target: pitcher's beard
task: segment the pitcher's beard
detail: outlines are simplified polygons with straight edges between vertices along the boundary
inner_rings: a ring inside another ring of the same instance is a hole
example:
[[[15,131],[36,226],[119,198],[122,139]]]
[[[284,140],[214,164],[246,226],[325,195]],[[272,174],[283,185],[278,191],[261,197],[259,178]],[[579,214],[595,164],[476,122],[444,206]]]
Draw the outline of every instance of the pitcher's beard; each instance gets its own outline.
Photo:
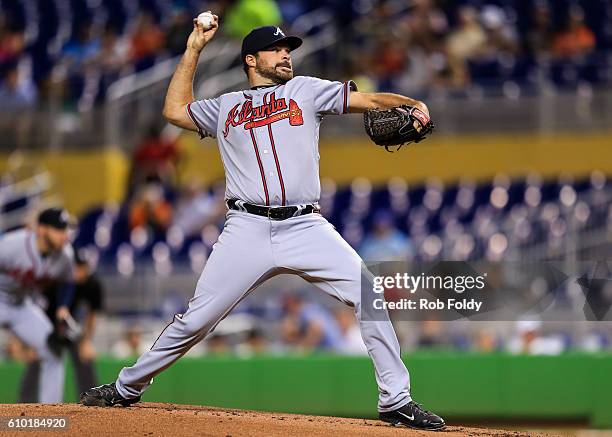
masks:
[[[292,71],[285,73],[279,71],[274,67],[256,67],[255,71],[261,76],[274,82],[278,84],[283,84],[287,82],[293,78],[293,73]]]
[[[63,245],[59,248],[48,235],[44,235],[43,238],[48,251],[46,254],[54,254],[59,252],[63,249]]]

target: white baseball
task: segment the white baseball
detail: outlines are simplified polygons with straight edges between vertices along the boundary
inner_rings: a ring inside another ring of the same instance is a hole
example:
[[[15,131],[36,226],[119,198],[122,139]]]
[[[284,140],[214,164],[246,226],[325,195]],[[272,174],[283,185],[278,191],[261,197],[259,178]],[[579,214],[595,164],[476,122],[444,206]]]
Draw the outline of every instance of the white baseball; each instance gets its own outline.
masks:
[[[198,21],[202,26],[204,30],[208,30],[212,28],[212,24],[214,19],[212,14],[209,12],[206,12],[199,14],[197,18]]]

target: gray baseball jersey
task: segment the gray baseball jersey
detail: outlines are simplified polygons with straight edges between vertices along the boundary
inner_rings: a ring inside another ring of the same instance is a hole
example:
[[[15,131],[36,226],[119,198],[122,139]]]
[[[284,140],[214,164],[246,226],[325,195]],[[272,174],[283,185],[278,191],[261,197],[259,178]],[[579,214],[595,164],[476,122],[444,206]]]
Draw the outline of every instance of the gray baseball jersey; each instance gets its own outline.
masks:
[[[318,143],[320,123],[325,115],[347,113],[351,89],[356,90],[355,84],[351,81],[343,83],[302,76],[297,76],[285,84],[257,89],[228,93],[216,98],[196,101],[187,106],[187,111],[199,130],[201,136],[211,136],[217,138],[226,176],[226,198],[234,198],[258,205],[294,205],[314,203],[319,200],[320,192]]]
[[[42,257],[37,248],[35,231],[23,229],[3,234],[0,238],[0,326],[6,326],[26,344],[35,350],[41,362],[39,392],[38,397],[40,403],[57,403],[63,400],[64,370],[63,361],[48,348],[47,339],[54,328],[41,308],[34,303],[30,296],[52,281],[64,281],[71,282],[73,277],[73,254],[71,246],[66,246],[63,251]]]
[[[279,221],[241,211],[229,210],[224,228],[209,257],[185,314],[177,315],[161,334],[151,349],[143,354],[133,366],[122,369],[116,382],[117,391],[126,399],[140,396],[156,376],[209,334],[240,300],[269,278],[281,273],[296,274],[332,296],[354,308],[364,342],[374,364],[379,391],[378,409],[382,412],[394,410],[410,402],[409,374],[401,359],[399,344],[389,317],[378,321],[363,320],[361,316],[361,285],[363,280],[371,281],[371,273],[364,269],[358,255],[321,214],[309,214]],[[201,136],[216,136],[226,175],[226,197],[260,205],[303,205],[317,202],[320,194],[318,141],[320,122],[325,115],[347,113],[350,89],[356,89],[352,82],[340,83],[309,77],[296,77],[282,85],[225,94],[217,98],[193,102],[186,107]]]
[[[61,252],[55,253],[42,257],[37,249],[35,232],[27,229],[16,230],[0,236],[0,300],[21,300],[27,295],[39,291],[46,285],[53,281],[59,281],[72,282],[73,274],[73,265],[74,255],[71,246],[67,245]]]

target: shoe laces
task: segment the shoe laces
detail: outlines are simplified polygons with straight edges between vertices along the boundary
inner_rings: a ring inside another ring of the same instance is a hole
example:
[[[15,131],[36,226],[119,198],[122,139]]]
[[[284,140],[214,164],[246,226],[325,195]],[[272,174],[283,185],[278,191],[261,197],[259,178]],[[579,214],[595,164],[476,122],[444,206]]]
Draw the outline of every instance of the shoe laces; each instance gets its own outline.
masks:
[[[419,413],[428,416],[426,415],[430,415],[431,413],[423,408],[422,405],[414,401],[412,401],[413,408]]]
[[[109,384],[107,384],[100,386],[100,388],[99,388],[103,396],[114,397],[115,392],[113,386]]]

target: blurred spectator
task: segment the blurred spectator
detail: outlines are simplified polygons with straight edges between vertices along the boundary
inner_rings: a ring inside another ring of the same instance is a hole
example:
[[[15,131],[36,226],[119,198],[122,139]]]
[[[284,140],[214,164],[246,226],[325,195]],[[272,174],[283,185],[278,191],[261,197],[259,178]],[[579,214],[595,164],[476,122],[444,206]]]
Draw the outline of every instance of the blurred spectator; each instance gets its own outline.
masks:
[[[318,350],[341,350],[343,343],[343,335],[336,321],[332,316],[327,309],[316,303],[312,302],[306,302],[302,297],[294,295],[286,295],[284,298],[284,307],[286,314],[281,323],[283,341],[285,345],[298,351],[307,352]]]
[[[407,61],[407,43],[398,38],[388,35],[380,38],[374,50],[374,56],[373,61],[374,69],[374,73],[378,81],[378,91],[390,91],[396,88],[394,79],[401,74]]]
[[[176,185],[177,169],[180,159],[180,152],[176,143],[166,139],[162,136],[161,124],[157,123],[153,123],[149,128],[145,138],[136,148],[133,154],[132,161],[132,167],[130,172],[128,193],[134,193],[144,182],[154,180],[159,181],[166,189],[171,189]]]
[[[65,44],[61,52],[61,56],[60,60],[54,69],[53,93],[61,95],[63,99],[63,103],[68,109],[79,108],[79,104],[84,95],[88,93],[85,91],[93,85],[92,79],[98,74],[98,66],[96,62],[100,55],[101,47],[101,43],[100,38],[96,34],[92,23],[87,22],[81,24],[76,33],[76,36]]]
[[[4,75],[2,82],[0,84],[0,110],[4,112],[9,111],[13,113],[17,112],[21,116],[27,110],[33,107],[36,102],[37,92],[34,83],[24,74],[20,74],[17,63],[8,68]]]
[[[399,22],[399,28],[403,38],[407,41],[407,60],[397,86],[400,91],[408,95],[418,96],[424,93],[427,89],[435,88],[444,84],[444,77],[448,68],[444,51],[444,38],[449,30],[449,23],[443,11],[436,6],[432,0],[417,0],[411,3],[409,13]]]
[[[516,332],[515,336],[507,343],[507,348],[510,353],[517,354],[542,355],[557,355],[563,352],[565,348],[564,340],[558,336],[552,335],[545,336],[541,332],[542,322],[537,320],[532,320],[528,321],[518,321],[515,326]]]
[[[224,198],[225,186],[223,182],[216,185],[212,193],[209,193],[197,180],[192,180],[183,190],[177,203],[173,225],[182,231],[183,235],[187,237],[198,235],[207,224],[219,222],[224,216],[226,211],[225,201]]]
[[[517,35],[506,14],[503,9],[498,6],[492,5],[486,5],[481,12],[481,17],[486,36],[486,43],[484,49],[484,53],[480,56],[486,59],[495,59],[501,56],[516,53],[518,48],[517,43]]]
[[[586,352],[592,353],[599,352],[603,351],[610,347],[610,340],[608,335],[602,330],[590,330],[581,340],[579,345],[580,349]]]
[[[90,23],[82,23],[76,33],[76,37],[68,42],[62,50],[62,59],[64,64],[67,69],[69,74],[79,74],[84,73],[87,66],[99,55],[101,47],[101,41],[95,34],[93,25]]]
[[[404,70],[398,79],[397,86],[404,94],[415,96],[421,95],[428,89],[434,88],[444,84],[445,80],[444,76],[447,66],[442,54],[438,52],[434,53],[428,53],[420,47],[414,46],[408,47],[408,58],[406,62]]]
[[[142,228],[150,230],[157,237],[162,237],[172,222],[172,218],[173,210],[171,205],[164,197],[163,187],[158,182],[150,182],[139,189],[129,208],[129,227],[131,231],[137,228]]]
[[[354,310],[350,308],[339,308],[335,310],[334,315],[342,334],[343,340],[337,352],[350,355],[367,355],[368,352],[365,344],[362,338],[360,329],[355,316]]]
[[[426,320],[422,322],[420,335],[417,344],[419,348],[432,348],[444,346],[449,344],[449,340],[446,336],[447,334],[442,323],[438,320]]]
[[[103,34],[101,41],[101,47],[97,61],[101,68],[104,74],[117,74],[125,65],[128,58],[129,48],[126,41],[121,38],[113,27],[108,27]]]
[[[246,356],[260,355],[265,354],[268,350],[268,342],[264,334],[260,329],[254,328],[248,332],[247,336],[246,341],[239,346],[237,351],[239,355]]]
[[[359,251],[362,258],[366,261],[397,261],[406,260],[412,257],[414,253],[411,243],[408,237],[395,227],[393,215],[389,212],[385,210],[376,213],[373,220],[373,230],[364,240]]]
[[[12,65],[16,63],[25,46],[25,38],[23,32],[12,28],[11,23],[7,16],[0,11],[0,75],[4,72],[5,67]]]
[[[211,356],[223,356],[231,354],[231,347],[229,341],[228,335],[218,334],[213,334],[205,340],[206,351],[206,355]]]
[[[474,336],[473,344],[474,350],[485,353],[489,353],[497,351],[499,347],[498,341],[494,334],[487,330],[481,329],[476,332]]]
[[[125,40],[121,39],[114,27],[108,27],[105,31],[102,37],[100,51],[95,61],[100,71],[101,79],[101,88],[104,95],[108,87],[120,77],[122,71],[127,65],[129,53],[129,48]]]
[[[143,340],[143,332],[141,327],[135,325],[126,330],[124,338],[113,345],[111,352],[114,357],[121,359],[136,358],[143,354],[148,349]]]
[[[153,65],[156,57],[159,53],[165,42],[165,34],[155,22],[153,15],[148,12],[141,12],[137,19],[135,29],[131,36],[130,41],[131,45],[130,50],[130,57],[135,66],[136,71],[140,71]]]
[[[413,46],[419,47],[427,52],[437,51],[441,43],[443,37],[448,31],[449,26],[446,17],[442,11],[436,6],[432,0],[416,0],[411,3],[411,8],[402,24],[407,27],[408,35]]]
[[[550,10],[546,2],[535,2],[533,13],[533,26],[527,31],[526,42],[528,52],[532,56],[536,56],[540,54],[549,54],[552,48],[553,38],[553,34],[551,22]]]
[[[560,58],[570,59],[584,55],[592,51],[595,46],[595,37],[592,31],[588,28],[584,22],[584,13],[580,7],[575,6],[570,9],[569,21],[565,29],[555,35],[553,46],[553,54]]]
[[[69,345],[68,350],[73,367],[76,381],[75,387],[77,396],[90,387],[97,385],[97,379],[94,366],[94,360],[96,356],[96,352],[93,346],[93,339],[97,317],[103,307],[103,287],[96,275],[92,273],[88,262],[79,251],[75,251],[75,283],[74,296],[69,308],[71,314],[81,325],[83,330],[80,342]],[[22,379],[20,395],[20,402],[36,402],[38,390],[39,361],[30,363]],[[57,309],[57,298],[59,294],[56,286],[45,288],[44,295],[47,302],[46,312],[49,319],[54,321]]]
[[[193,28],[192,17],[186,9],[178,8],[173,11],[170,26],[167,33],[166,40],[166,47],[171,55],[174,56],[182,55],[185,51],[187,40]]]
[[[353,64],[351,67],[349,77],[352,77],[359,90],[363,92],[376,92],[378,88],[375,73],[375,67],[372,62],[369,55],[364,55],[363,57],[353,60]]]
[[[15,144],[15,148],[21,148],[25,146],[32,126],[32,117],[30,111],[35,106],[37,97],[37,91],[34,84],[29,77],[21,72],[16,64],[7,69],[0,86],[0,130],[12,130],[16,133]]]
[[[463,6],[459,11],[459,27],[451,32],[447,40],[447,50],[451,72],[453,85],[460,87],[469,83],[469,76],[467,68],[467,62],[475,58],[481,54],[487,41],[486,33],[478,21],[478,15],[476,9],[470,6]]]

